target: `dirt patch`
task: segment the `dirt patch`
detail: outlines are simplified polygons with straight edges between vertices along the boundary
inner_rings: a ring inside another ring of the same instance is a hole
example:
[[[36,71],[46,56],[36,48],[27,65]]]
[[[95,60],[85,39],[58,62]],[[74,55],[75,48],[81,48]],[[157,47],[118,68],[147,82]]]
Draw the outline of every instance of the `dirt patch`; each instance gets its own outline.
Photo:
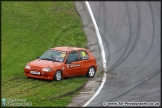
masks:
[[[66,97],[67,96],[72,95],[77,92],[81,90],[86,84],[85,82],[83,85],[79,87],[75,90],[70,92],[68,92],[60,96],[49,98],[47,99],[51,101],[52,100],[58,98]]]

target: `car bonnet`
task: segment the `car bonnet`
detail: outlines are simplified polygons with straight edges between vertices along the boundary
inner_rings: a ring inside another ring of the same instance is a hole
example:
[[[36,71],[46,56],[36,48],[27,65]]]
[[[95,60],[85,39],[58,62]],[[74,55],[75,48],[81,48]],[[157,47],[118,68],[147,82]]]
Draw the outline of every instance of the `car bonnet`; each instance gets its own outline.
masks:
[[[50,61],[37,59],[37,60],[32,61],[28,63],[28,65],[36,67],[51,67],[51,68],[55,66],[62,64],[59,62]]]

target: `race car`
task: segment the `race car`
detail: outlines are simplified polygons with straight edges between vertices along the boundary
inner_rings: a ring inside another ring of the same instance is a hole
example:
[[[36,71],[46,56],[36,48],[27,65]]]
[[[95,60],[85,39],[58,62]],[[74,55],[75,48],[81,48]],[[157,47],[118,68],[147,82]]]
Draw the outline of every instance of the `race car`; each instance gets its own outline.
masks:
[[[43,56],[37,57],[37,59],[26,64],[26,65],[24,68],[24,72],[25,76],[31,77],[34,78],[50,80],[54,80],[58,81],[62,79],[63,78],[68,77],[81,75],[85,75],[90,78],[93,78],[95,75],[97,68],[96,59],[90,52],[90,51],[84,48],[68,47],[54,47],[56,48],[51,48],[42,55]]]

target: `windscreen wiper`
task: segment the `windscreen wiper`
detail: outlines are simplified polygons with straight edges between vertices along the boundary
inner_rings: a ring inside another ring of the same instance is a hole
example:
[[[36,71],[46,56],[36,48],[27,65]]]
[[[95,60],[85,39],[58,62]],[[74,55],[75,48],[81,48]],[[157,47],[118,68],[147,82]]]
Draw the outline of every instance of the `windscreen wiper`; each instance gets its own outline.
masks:
[[[42,58],[44,59],[40,59],[43,60],[54,61],[53,59],[46,58]]]

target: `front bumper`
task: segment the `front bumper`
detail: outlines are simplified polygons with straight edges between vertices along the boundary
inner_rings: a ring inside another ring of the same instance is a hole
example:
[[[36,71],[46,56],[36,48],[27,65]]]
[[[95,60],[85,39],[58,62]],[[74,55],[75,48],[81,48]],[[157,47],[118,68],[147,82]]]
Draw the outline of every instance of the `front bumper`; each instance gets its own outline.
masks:
[[[40,75],[35,75],[30,73],[30,71],[24,71],[24,75],[32,78],[43,79],[49,80],[53,80],[54,73],[52,72],[40,72]]]

